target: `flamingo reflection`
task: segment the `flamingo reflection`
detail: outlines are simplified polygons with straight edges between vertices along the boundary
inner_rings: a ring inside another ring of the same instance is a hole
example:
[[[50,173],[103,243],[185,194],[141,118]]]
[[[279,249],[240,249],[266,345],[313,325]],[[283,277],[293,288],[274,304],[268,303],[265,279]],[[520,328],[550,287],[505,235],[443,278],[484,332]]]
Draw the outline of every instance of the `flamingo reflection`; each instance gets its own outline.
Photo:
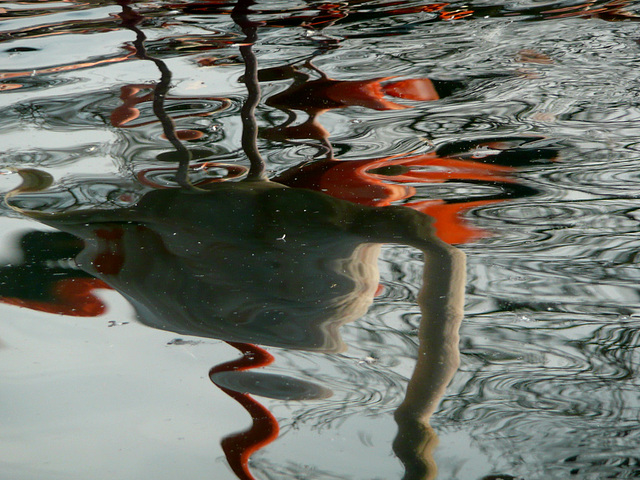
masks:
[[[158,119],[178,154],[174,188],[153,189],[129,206],[109,209],[91,208],[57,212],[36,209],[33,200],[46,194],[50,181],[41,171],[21,170],[24,185],[7,197],[13,209],[84,241],[84,247],[74,255],[82,271],[112,287],[131,301],[144,325],[180,334],[222,339],[242,353],[240,359],[211,368],[211,381],[252,415],[253,427],[224,439],[222,444],[227,460],[238,478],[254,479],[248,465],[251,454],[277,438],[278,424],[274,416],[252,397],[251,370],[268,365],[272,358],[260,345],[330,353],[345,349],[338,327],[361,317],[368,309],[378,288],[377,257],[382,244],[399,244],[419,249],[424,255],[423,283],[418,300],[422,315],[418,359],[404,399],[395,414],[399,428],[393,449],[405,466],[407,480],[433,478],[436,470],[431,453],[437,438],[428,423],[458,365],[458,330],[462,316],[464,284],[464,255],[435,236],[431,218],[419,210],[392,205],[388,195],[377,201],[365,197],[341,198],[295,185],[284,178],[269,180],[257,147],[257,127],[254,112],[260,93],[256,60],[251,49],[258,25],[248,20],[250,2],[239,2],[231,15],[248,37],[240,48],[246,66],[245,81],[249,95],[241,113],[243,125],[242,145],[251,165],[243,181],[192,181],[192,155],[183,144],[162,104],[171,79],[166,64],[147,55],[144,49],[144,35],[138,27],[140,19],[123,0],[123,25],[136,33],[138,58],[153,61],[163,76],[149,98],[131,96],[125,114],[134,112],[138,100],[153,102]],[[461,147],[462,153],[415,156],[411,158],[375,160],[352,166],[368,185],[387,187],[382,180],[394,171],[400,199],[410,198],[412,184],[430,177],[413,168],[430,162],[437,167],[442,158],[459,167],[458,177],[515,183],[500,165],[480,168],[463,158],[468,151]],[[257,393],[263,396],[283,395],[280,386],[287,381],[294,392],[285,398],[317,398],[330,394],[320,386],[292,378],[263,373],[260,378],[273,386]],[[405,83],[376,80],[372,82],[391,96],[415,95],[430,84],[423,79]],[[356,87],[332,84],[325,89],[345,103],[352,102],[344,92]],[[288,172],[296,177],[313,178],[305,164]],[[451,177],[432,174],[434,183]],[[359,84],[355,90],[378,93]],[[331,168],[343,162],[327,160]]]
[[[462,316],[462,299],[464,287],[464,256],[434,237],[429,217],[404,207],[368,207],[341,200],[317,192],[285,187],[269,180],[210,184],[197,194],[180,189],[157,190],[146,194],[135,206],[119,209],[53,213],[49,214],[28,210],[29,197],[10,199],[14,207],[48,225],[83,239],[86,245],[76,260],[81,269],[111,286],[133,303],[142,324],[180,334],[223,339],[244,353],[242,359],[212,368],[210,379],[251,413],[254,424],[250,430],[227,438],[222,442],[228,461],[240,479],[253,479],[248,467],[249,455],[277,437],[277,423],[272,415],[247,393],[250,389],[236,387],[244,370],[267,365],[271,358],[256,344],[332,353],[344,349],[338,326],[363,316],[376,293],[378,282],[376,261],[381,243],[398,243],[416,247],[425,253],[424,278],[420,298],[423,319],[420,329],[420,357],[405,400],[397,414],[400,429],[395,448],[407,469],[407,478],[428,478],[434,472],[427,454],[436,438],[426,425],[457,365],[457,329]],[[327,393],[321,387],[301,385],[294,377],[285,379],[310,399]],[[38,172],[20,172],[27,180]]]
[[[329,132],[322,126],[319,117],[328,110],[357,106],[377,110],[398,110],[412,107],[389,100],[390,97],[418,102],[436,101],[464,87],[462,82],[434,80],[427,78],[397,80],[393,76],[361,81],[338,81],[329,78],[308,60],[302,68],[294,66],[277,67],[260,71],[258,78],[263,81],[280,80],[292,80],[291,85],[285,90],[267,99],[266,103],[287,113],[288,118],[283,124],[263,130],[262,135],[268,139],[284,142],[305,139],[317,140],[326,152],[326,158],[293,167],[278,175],[275,180],[289,186],[321,191],[335,197],[364,205],[381,206],[400,204],[420,211],[434,217],[437,235],[446,242],[453,244],[467,243],[488,236],[488,232],[468,224],[463,217],[464,213],[476,207],[537,194],[535,190],[520,183],[514,174],[521,167],[554,160],[558,149],[546,144],[544,137],[520,136],[488,138],[446,144],[429,153],[397,155],[380,158],[342,161],[334,157]],[[448,182],[489,186],[498,191],[473,200],[467,198],[444,200],[433,199],[419,200],[421,186]],[[295,111],[303,112],[308,118],[301,123],[296,123],[298,116]],[[313,79],[305,70],[316,73],[321,78]]]
[[[417,433],[426,429],[410,427],[426,423],[457,366],[457,326],[461,318],[464,265],[462,254],[434,238],[429,217],[407,208],[360,205],[306,189],[292,188],[264,178],[264,165],[255,146],[255,122],[248,107],[243,120],[246,132],[242,140],[252,165],[245,181],[192,184],[188,178],[182,178],[181,188],[151,190],[132,206],[112,209],[92,209],[49,213],[32,209],[30,201],[51,183],[44,173],[33,170],[21,170],[24,185],[7,197],[14,209],[85,241],[75,260],[82,270],[123,294],[136,308],[140,321],[149,326],[177,333],[223,339],[243,353],[243,358],[211,368],[210,377],[216,385],[239,402],[253,416],[253,428],[222,440],[230,466],[240,479],[254,479],[247,465],[251,454],[277,437],[277,420],[245,390],[232,387],[254,368],[266,365],[271,357],[255,344],[328,352],[344,350],[338,327],[364,315],[378,288],[377,257],[382,243],[399,243],[419,248],[425,255],[425,284],[420,299],[426,305],[422,313],[431,325],[421,328],[420,338],[440,329],[439,340],[422,354],[417,370],[424,378],[413,381],[410,391],[421,390],[421,395],[409,395],[398,414],[400,431],[395,448],[407,466],[408,478],[418,478],[412,471],[434,472],[425,456],[435,437]],[[294,387],[296,398],[315,398],[329,394],[324,388],[291,378],[285,380]],[[283,378],[265,373],[262,377],[277,385]],[[247,83],[255,77],[247,61]],[[163,117],[163,126],[171,130],[172,124]],[[178,175],[189,176],[188,163],[186,167]],[[243,54],[248,58],[251,48],[243,48]],[[242,12],[237,12],[237,21],[242,23]],[[249,90],[256,93],[255,82]]]
[[[270,358],[256,344],[328,352],[344,350],[338,326],[364,315],[379,285],[376,263],[380,243],[399,243],[417,247],[425,253],[425,271],[420,299],[424,325],[420,327],[420,358],[410,392],[397,415],[400,428],[396,449],[408,470],[433,472],[424,456],[436,439],[425,426],[457,365],[457,330],[462,314],[464,260],[461,253],[434,238],[429,217],[404,207],[367,207],[308,190],[288,188],[268,180],[210,184],[197,194],[180,189],[153,190],[132,207],[112,210],[90,210],[49,214],[28,210],[29,197],[11,199],[14,207],[46,224],[83,239],[86,245],[76,260],[82,270],[103,281],[126,297],[136,308],[139,320],[149,326],[177,333],[224,339],[246,354],[239,363],[228,363],[211,369],[211,379],[249,411],[255,424],[249,431],[224,439],[223,446],[230,464],[241,479],[252,479],[247,464],[249,455],[276,437],[278,428],[274,418],[243,389],[235,390],[228,374],[265,365]],[[22,171],[27,183],[37,172]],[[424,478],[409,473],[407,478]]]
[[[161,121],[156,117],[143,121],[132,123],[140,117],[140,105],[146,103],[152,103],[156,97],[155,89],[157,85],[149,84],[131,84],[121,87],[120,99],[123,103],[112,111],[110,119],[111,125],[117,128],[135,128],[159,122]],[[189,100],[204,101],[202,100],[220,102],[220,106],[214,109],[208,109],[203,112],[172,116],[173,121],[183,118],[189,118],[195,116],[208,116],[220,111],[224,110],[229,107],[231,103],[229,99],[217,97],[165,97],[166,100],[175,100],[184,101]],[[200,138],[204,135],[201,131],[193,129],[176,130],[176,137],[181,140],[195,140]]]

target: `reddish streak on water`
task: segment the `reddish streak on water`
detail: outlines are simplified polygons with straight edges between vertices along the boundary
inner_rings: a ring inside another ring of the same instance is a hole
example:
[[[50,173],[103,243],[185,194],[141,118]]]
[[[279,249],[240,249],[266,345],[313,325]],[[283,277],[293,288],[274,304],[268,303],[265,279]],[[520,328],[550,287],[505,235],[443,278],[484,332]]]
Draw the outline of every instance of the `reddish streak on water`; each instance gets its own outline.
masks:
[[[252,454],[275,440],[280,432],[278,422],[268,409],[252,398],[249,394],[243,393],[218,385],[215,381],[215,374],[222,372],[238,372],[269,365],[274,361],[274,357],[261,347],[251,344],[235,342],[226,342],[243,353],[241,358],[227,362],[212,368],[209,373],[211,380],[224,392],[239,403],[250,415],[252,419],[252,426],[247,430],[234,434],[223,439],[221,445],[230,466],[240,480],[255,480],[248,466],[249,459]]]

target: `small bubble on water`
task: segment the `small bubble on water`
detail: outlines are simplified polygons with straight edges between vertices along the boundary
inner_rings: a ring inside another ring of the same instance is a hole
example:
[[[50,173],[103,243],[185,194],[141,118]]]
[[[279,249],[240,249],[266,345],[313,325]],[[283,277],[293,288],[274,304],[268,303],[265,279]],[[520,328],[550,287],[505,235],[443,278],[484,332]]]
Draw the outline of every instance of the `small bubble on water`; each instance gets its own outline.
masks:
[[[353,119],[349,122],[352,124],[358,124],[363,123],[363,120],[359,119]]]
[[[517,314],[516,315],[516,320],[522,322],[530,322],[534,321],[534,317],[532,315],[528,314],[519,313]]]
[[[367,356],[362,359],[361,358],[358,362],[359,365],[372,365],[376,363],[377,361],[377,359],[371,356]]]

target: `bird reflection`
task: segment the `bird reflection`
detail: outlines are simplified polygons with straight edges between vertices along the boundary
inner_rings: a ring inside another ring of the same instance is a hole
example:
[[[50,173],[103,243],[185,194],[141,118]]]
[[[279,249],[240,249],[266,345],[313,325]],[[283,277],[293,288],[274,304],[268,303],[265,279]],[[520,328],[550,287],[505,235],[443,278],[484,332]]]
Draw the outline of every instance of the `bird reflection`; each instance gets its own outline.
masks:
[[[164,77],[153,90],[155,110],[167,136],[178,152],[177,188],[150,190],[131,206],[110,209],[92,208],[53,212],[39,210],[52,179],[38,170],[20,170],[24,183],[6,197],[13,209],[83,241],[83,247],[76,253],[76,263],[87,277],[100,281],[122,294],[135,308],[139,321],[147,326],[180,334],[225,340],[243,354],[240,359],[211,368],[210,380],[242,405],[253,416],[252,428],[224,439],[222,445],[231,467],[239,479],[254,479],[247,465],[251,454],[277,437],[279,424],[270,412],[249,394],[286,399],[322,398],[332,394],[324,387],[279,375],[261,374],[246,371],[270,364],[273,359],[263,346],[332,353],[346,349],[339,327],[364,315],[373,300],[379,281],[377,260],[381,245],[389,243],[415,247],[424,253],[423,283],[418,299],[422,315],[418,359],[404,399],[395,414],[399,430],[393,448],[405,466],[407,480],[434,478],[436,470],[431,453],[437,438],[428,423],[458,365],[458,329],[462,318],[465,267],[463,253],[435,237],[432,218],[418,211],[402,207],[362,205],[308,189],[294,188],[268,179],[256,145],[257,133],[253,111],[259,98],[257,66],[251,52],[256,25],[247,19],[251,2],[238,2],[231,15],[248,37],[240,48],[246,66],[245,79],[249,97],[242,111],[244,150],[252,165],[243,181],[191,183],[190,157],[161,105],[171,78],[164,63],[147,55],[143,48],[144,36],[137,26],[140,19],[123,0],[123,25],[137,34],[138,57],[155,62]]]
[[[434,217],[437,235],[450,244],[463,244],[488,236],[489,232],[468,224],[462,214],[472,208],[536,194],[536,190],[521,184],[513,174],[521,167],[554,160],[558,151],[541,136],[516,136],[480,138],[474,141],[453,141],[427,153],[408,152],[392,156],[343,161],[335,157],[329,131],[320,123],[320,116],[330,110],[356,106],[376,110],[400,110],[412,107],[393,100],[400,99],[423,102],[440,100],[464,87],[463,82],[418,78],[399,80],[394,77],[385,77],[359,81],[340,81],[331,79],[308,59],[303,65],[289,65],[260,70],[257,78],[261,81],[290,81],[288,88],[268,98],[265,103],[287,113],[287,119],[279,125],[261,130],[261,137],[285,143],[306,143],[317,148],[325,157],[287,169],[274,179],[288,186],[305,188],[324,192],[334,197],[365,205],[382,206],[400,203]],[[459,198],[420,200],[417,187],[456,181],[467,187],[472,185],[489,186],[491,192],[469,200],[469,195]],[[301,123],[298,111],[307,117]]]
[[[148,193],[133,206],[114,210],[91,210],[51,214],[26,213],[45,223],[83,239],[86,247],[75,259],[82,270],[105,281],[136,304],[142,323],[178,333],[310,350],[341,351],[344,347],[337,334],[337,327],[364,314],[378,286],[376,259],[380,243],[400,243],[422,247],[421,237],[431,235],[430,218],[403,207],[376,208],[358,205],[308,190],[288,188],[271,181],[209,183],[196,192],[180,189],[155,190]],[[19,203],[23,209],[28,203]]]
[[[265,366],[263,349],[246,345],[255,344],[334,353],[345,348],[339,332],[340,325],[360,318],[371,304],[378,285],[377,258],[381,243],[410,245],[425,252],[423,284],[419,298],[422,314],[418,362],[405,398],[396,415],[400,429],[394,448],[407,467],[407,478],[430,478],[414,472],[430,470],[423,453],[433,446],[434,436],[427,423],[457,366],[457,331],[462,315],[464,280],[464,260],[461,252],[434,237],[430,216],[402,207],[370,207],[336,199],[322,193],[286,187],[266,180],[209,184],[197,192],[180,189],[151,191],[132,207],[110,210],[90,210],[47,214],[27,210],[28,201],[16,202],[28,216],[82,239],[85,246],[75,259],[81,270],[104,282],[130,300],[143,324],[180,334],[222,339],[231,342],[245,354],[245,366]],[[247,474],[239,478],[252,478],[245,468],[251,448],[273,438],[274,422],[265,434],[265,413],[251,399],[224,385],[235,382],[227,373],[242,371],[242,367],[232,366],[212,368],[211,377],[253,414],[255,432],[242,442],[236,439],[227,456]],[[327,394],[321,389],[297,388],[308,396]],[[27,179],[36,172],[21,172]]]

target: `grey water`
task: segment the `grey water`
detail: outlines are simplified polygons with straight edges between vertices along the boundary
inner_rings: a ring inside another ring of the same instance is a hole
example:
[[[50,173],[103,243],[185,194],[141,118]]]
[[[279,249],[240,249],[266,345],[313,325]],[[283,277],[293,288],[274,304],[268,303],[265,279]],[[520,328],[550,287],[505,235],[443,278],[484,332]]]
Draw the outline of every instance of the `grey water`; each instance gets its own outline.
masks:
[[[640,293],[638,289],[640,112],[640,2],[620,1],[478,1],[431,4],[421,1],[284,1],[237,2],[49,0],[0,2],[0,190],[5,198],[0,216],[0,479],[350,479],[620,479],[640,477]],[[439,348],[424,345],[441,334],[457,350],[428,365],[441,382],[420,397],[434,409],[418,423],[422,441],[407,442],[424,470],[413,471],[397,447],[408,434],[397,413],[413,402],[411,385],[429,384],[417,359]],[[236,472],[223,440],[248,429],[262,414],[248,414],[246,397],[271,413],[279,428],[277,438],[256,437],[244,473]],[[220,367],[240,356],[233,342],[260,345],[275,358],[237,376]],[[432,310],[436,319],[458,289],[464,289],[464,318],[451,330],[427,332]],[[438,259],[463,255],[466,281],[438,273]],[[176,145],[190,150],[187,176],[206,193],[183,193],[178,171],[184,160]],[[265,170],[259,186],[244,187],[258,164]],[[19,190],[26,177],[39,179],[37,188]],[[258,155],[247,146],[247,131],[253,131]],[[425,290],[452,285],[440,298]]]

